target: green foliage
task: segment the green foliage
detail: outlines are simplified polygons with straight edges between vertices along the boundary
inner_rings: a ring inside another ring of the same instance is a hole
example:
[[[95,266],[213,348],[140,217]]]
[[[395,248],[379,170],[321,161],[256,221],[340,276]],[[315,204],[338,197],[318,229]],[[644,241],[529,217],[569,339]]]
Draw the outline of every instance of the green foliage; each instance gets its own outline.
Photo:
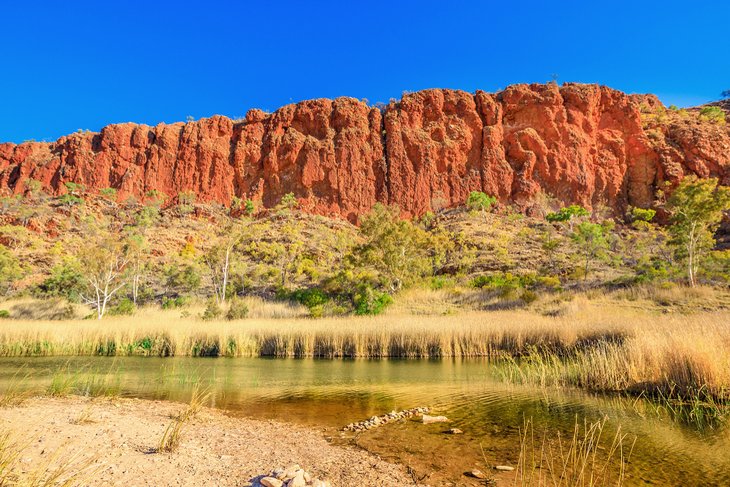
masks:
[[[28,195],[32,198],[35,199],[44,194],[43,191],[43,186],[41,181],[35,179],[29,178],[31,179],[26,180],[25,184]]]
[[[283,196],[278,204],[275,208],[279,213],[288,213],[297,208],[299,204],[297,199],[293,193],[288,193]]]
[[[528,304],[534,302],[537,298],[537,294],[534,290],[540,287],[552,290],[559,288],[561,282],[555,278],[543,277],[537,277],[534,273],[530,273],[517,276],[509,272],[499,272],[494,274],[478,276],[471,281],[471,285],[474,287],[497,293],[502,299],[520,299]]]
[[[707,106],[700,109],[700,119],[706,120],[715,123],[724,124],[726,121],[726,115],[724,111],[720,107],[714,106]]]
[[[23,270],[16,256],[3,245],[0,244],[0,294],[6,295],[13,287],[15,282],[23,276]]]
[[[219,318],[222,316],[223,312],[216,299],[212,298],[207,301],[206,307],[201,317],[203,320],[208,321],[214,320]]]
[[[562,208],[557,212],[552,212],[547,214],[546,217],[547,221],[552,222],[569,222],[577,218],[582,217],[589,216],[590,214],[585,208],[579,205],[570,205],[572,206]]]
[[[143,228],[147,228],[151,227],[156,224],[159,220],[160,216],[160,210],[158,206],[143,206],[139,210],[135,216],[135,224],[139,227]]]
[[[609,243],[606,233],[606,228],[602,225],[589,222],[582,222],[576,227],[576,231],[571,236],[574,242],[579,246],[584,264],[582,275],[583,279],[587,279],[590,271],[590,265],[595,259],[604,258],[609,247]]]
[[[84,199],[71,193],[67,193],[58,197],[58,201],[60,204],[69,208],[76,206],[82,205],[84,203]]]
[[[0,310],[0,319],[6,319],[10,318],[10,314],[8,310],[3,310]]]
[[[630,207],[630,218],[632,222],[649,222],[653,219],[656,214],[656,211],[652,209],[647,209],[635,207]]]
[[[161,304],[162,309],[174,309],[181,308],[189,304],[189,298],[183,296],[171,297],[163,296]]]
[[[377,315],[382,313],[388,305],[392,304],[393,298],[387,293],[378,291],[367,285],[363,285],[358,288],[353,297],[353,302],[356,315]]]
[[[111,187],[107,187],[100,190],[99,193],[102,197],[111,201],[116,201],[117,197],[117,191],[116,189]]]
[[[289,298],[301,304],[311,310],[324,305],[329,301],[329,296],[322,290],[318,288],[309,288],[305,289],[300,289],[293,292],[289,293]]]
[[[507,294],[515,290],[533,285],[535,281],[535,275],[525,275],[517,276],[509,272],[501,272],[493,274],[477,276],[470,283],[472,287],[498,291],[502,294]]]
[[[81,184],[82,183],[69,182],[65,182],[64,185],[68,193],[81,193],[85,191],[85,185]]]
[[[473,211],[479,211],[484,212],[488,211],[493,204],[497,201],[496,197],[488,195],[482,192],[476,191],[472,191],[469,195],[466,202],[468,208]]]
[[[148,201],[148,203],[154,206],[160,207],[164,205],[168,198],[168,194],[158,190],[154,189],[146,192],[145,196]]]
[[[425,231],[409,221],[400,219],[398,206],[387,207],[379,203],[373,207],[372,212],[362,218],[360,230],[366,242],[355,248],[355,260],[360,266],[371,267],[379,273],[382,283],[393,292],[411,284],[418,279],[433,272],[433,264],[428,251],[430,247],[429,236]]]
[[[167,266],[165,270],[166,278],[166,285],[170,288],[181,293],[188,293],[196,291],[200,288],[202,280],[199,270],[194,264],[188,264],[178,265],[172,264]]]
[[[250,216],[254,214],[256,210],[256,207],[254,201],[250,199],[246,199],[243,206],[244,212],[246,215]]]
[[[195,192],[191,191],[180,191],[177,196],[178,204],[177,209],[180,214],[185,215],[192,213],[194,210],[194,205],[196,200],[196,196]]]
[[[86,286],[86,281],[81,271],[81,267],[78,261],[74,259],[65,259],[62,263],[55,265],[51,270],[50,276],[43,281],[38,287],[38,294],[45,296],[55,296],[64,297],[72,302],[77,302]]]
[[[707,252],[713,248],[715,244],[714,234],[723,218],[723,213],[730,208],[730,188],[718,185],[718,179],[698,179],[694,177],[686,177],[674,191],[668,201],[666,207],[671,216],[671,223],[669,230],[671,237],[669,244],[673,246],[677,258],[686,262],[688,280],[693,287],[696,283],[696,277],[703,259]]]
[[[109,315],[120,316],[124,315],[125,316],[133,315],[136,311],[137,307],[131,299],[127,298],[123,298],[115,305],[109,308],[107,312]]]
[[[243,319],[247,318],[249,311],[248,307],[244,300],[237,297],[230,298],[230,303],[229,308],[226,314],[226,320],[236,320]]]

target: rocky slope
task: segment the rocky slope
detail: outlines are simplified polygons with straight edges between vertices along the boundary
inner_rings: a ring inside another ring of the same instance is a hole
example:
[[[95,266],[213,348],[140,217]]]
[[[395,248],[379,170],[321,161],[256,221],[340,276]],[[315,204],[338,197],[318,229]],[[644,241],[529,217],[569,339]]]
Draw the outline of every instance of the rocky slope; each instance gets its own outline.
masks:
[[[318,99],[285,106],[270,115],[253,109],[239,122],[219,115],[190,123],[160,124],[154,127],[129,123],[107,126],[99,133],[75,133],[51,143],[0,144],[0,191],[22,193],[29,178],[40,180],[50,193],[63,193],[66,180],[85,184],[88,189],[117,188],[121,197],[132,195],[139,197],[152,188],[173,196],[184,190],[193,190],[200,200],[228,203],[234,195],[262,201],[265,206],[275,205],[284,193],[293,192],[306,210],[325,215],[339,215],[353,221],[376,202],[399,204],[406,215],[419,215],[427,211],[463,203],[470,191],[481,190],[528,211],[545,193],[567,203],[605,204],[621,212],[627,205],[650,206],[656,189],[690,174],[719,177],[722,183],[730,186],[730,126],[701,120],[697,114],[668,112],[655,97],[630,95],[598,85],[514,85],[496,94],[439,89],[411,93],[379,110],[353,98]]]

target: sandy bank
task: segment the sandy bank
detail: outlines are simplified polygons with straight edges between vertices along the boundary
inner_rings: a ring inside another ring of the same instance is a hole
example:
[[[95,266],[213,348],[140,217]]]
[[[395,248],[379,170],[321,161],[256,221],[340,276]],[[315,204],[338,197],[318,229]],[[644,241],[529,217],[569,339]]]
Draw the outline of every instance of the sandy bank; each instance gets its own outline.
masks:
[[[274,468],[296,463],[316,477],[328,480],[335,486],[395,486],[413,483],[404,468],[386,462],[367,452],[329,444],[319,431],[284,423],[231,417],[219,411],[205,408],[186,426],[179,449],[173,453],[153,453],[172,418],[186,407],[181,404],[131,399],[91,399],[71,397],[67,398],[33,398],[16,407],[0,409],[0,430],[11,432],[13,440],[23,447],[14,467],[16,473],[27,476],[50,464],[70,463],[69,471],[78,470],[80,465],[91,463],[82,483],[90,485],[162,486],[175,485],[258,486],[257,478],[270,472]]]

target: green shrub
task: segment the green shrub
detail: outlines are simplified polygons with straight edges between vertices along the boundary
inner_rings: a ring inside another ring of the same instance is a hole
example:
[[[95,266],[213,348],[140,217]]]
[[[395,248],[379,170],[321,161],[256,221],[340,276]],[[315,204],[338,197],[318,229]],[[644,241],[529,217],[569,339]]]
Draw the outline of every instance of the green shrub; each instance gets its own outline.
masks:
[[[539,286],[551,290],[558,290],[561,286],[561,282],[559,278],[555,276],[541,276],[537,278],[536,283]]]
[[[547,214],[546,217],[547,221],[552,222],[568,222],[575,218],[580,217],[589,216],[590,213],[584,208],[579,205],[571,205],[571,206],[562,208],[557,212],[552,212]]]
[[[656,214],[656,211],[652,209],[646,209],[642,208],[632,207],[630,210],[631,221],[634,222],[640,221],[645,222],[649,222],[653,219]]]
[[[378,291],[369,286],[362,286],[354,295],[353,300],[356,315],[377,315],[383,312],[387,306],[393,302],[393,298],[387,293]]]
[[[308,308],[310,308],[323,305],[330,299],[325,292],[318,288],[309,288],[307,289],[302,289],[294,291],[290,294],[290,298]]]
[[[125,315],[133,315],[136,310],[136,306],[132,300],[128,298],[124,298],[106,312],[110,315],[118,316]]]
[[[203,320],[208,321],[216,319],[222,317],[223,311],[215,299],[211,298],[207,302],[205,310],[201,316]]]
[[[171,309],[180,308],[187,305],[189,302],[189,298],[182,296],[178,296],[173,298],[165,296],[163,296],[161,305],[162,309]]]
[[[716,123],[724,124],[726,120],[726,116],[724,111],[720,107],[714,106],[705,106],[700,111],[700,118],[711,122]]]
[[[527,274],[520,276],[516,276],[509,272],[502,272],[489,275],[484,275],[474,278],[471,282],[472,287],[474,287],[496,292],[502,297],[507,298],[516,296],[518,291],[529,288],[534,288],[538,282],[538,278],[533,274]],[[520,295],[525,293],[523,291]]]
[[[247,304],[241,299],[234,296],[230,301],[230,305],[226,315],[226,320],[237,320],[247,318],[249,311]]]
[[[247,215],[253,215],[255,211],[255,205],[254,201],[250,199],[246,199],[243,206],[244,212]]]
[[[183,191],[178,193],[178,204],[177,209],[180,214],[185,215],[192,213],[194,209],[194,205],[196,200],[196,196],[195,192],[191,191]]]
[[[86,282],[77,262],[71,260],[67,260],[61,264],[54,266],[51,270],[51,275],[42,282],[38,287],[35,294],[42,297],[53,296],[64,297],[73,302],[78,302],[80,295],[86,286]]]
[[[117,190],[114,188],[108,187],[100,190],[99,193],[101,196],[111,201],[116,201],[117,195]]]
[[[0,310],[0,319],[5,319],[10,318],[10,314],[8,310]]]
[[[497,201],[496,197],[488,195],[482,192],[476,191],[472,191],[469,195],[467,199],[466,203],[469,209],[473,211],[479,211],[486,212]]]
[[[77,196],[70,193],[66,193],[58,197],[59,203],[63,205],[68,207],[77,206],[83,204],[84,202],[83,198]]]
[[[429,285],[432,290],[438,290],[453,286],[454,282],[452,278],[445,276],[433,276],[430,280]]]

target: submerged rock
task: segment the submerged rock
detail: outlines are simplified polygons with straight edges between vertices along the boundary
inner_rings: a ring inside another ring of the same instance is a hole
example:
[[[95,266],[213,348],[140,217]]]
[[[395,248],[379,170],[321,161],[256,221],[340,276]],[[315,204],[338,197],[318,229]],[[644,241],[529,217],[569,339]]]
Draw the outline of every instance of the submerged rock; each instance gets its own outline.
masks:
[[[361,421],[356,423],[352,423],[344,427],[342,431],[362,432],[377,427],[382,426],[390,422],[409,418],[421,414],[429,413],[429,408],[425,407],[418,407],[398,412],[394,411],[380,416],[374,416],[367,420]]]
[[[449,422],[448,418],[444,416],[431,416],[424,414],[422,418],[423,424],[431,424],[436,423]]]

